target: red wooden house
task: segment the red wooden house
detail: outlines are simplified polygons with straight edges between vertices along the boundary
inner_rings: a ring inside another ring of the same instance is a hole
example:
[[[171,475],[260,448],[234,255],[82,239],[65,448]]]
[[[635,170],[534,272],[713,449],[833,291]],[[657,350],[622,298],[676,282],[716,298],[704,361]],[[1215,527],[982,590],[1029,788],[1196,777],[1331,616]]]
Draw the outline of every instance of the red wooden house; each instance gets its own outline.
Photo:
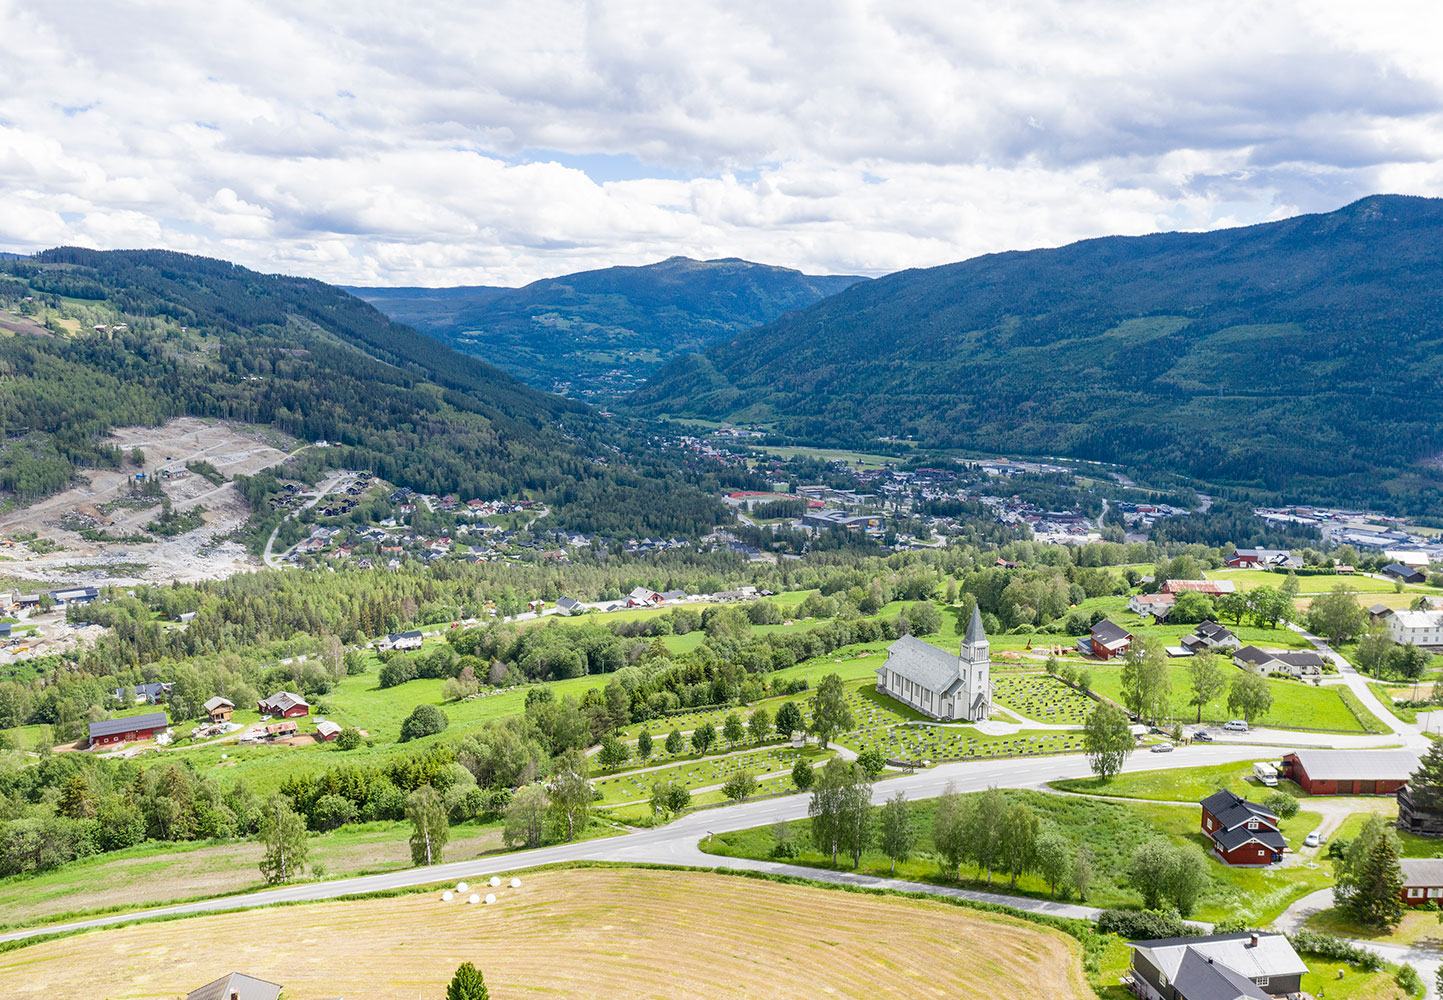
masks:
[[[1398,860],[1403,878],[1402,900],[1408,905],[1419,906],[1431,902],[1443,904],[1443,859],[1426,858],[1406,858]]]
[[[1132,634],[1109,620],[1103,619],[1092,626],[1090,635],[1078,640],[1077,647],[1080,652],[1101,660],[1106,660],[1126,653],[1133,638]]]
[[[1267,866],[1281,861],[1287,845],[1278,829],[1279,817],[1258,804],[1250,802],[1227,790],[1219,790],[1201,801],[1201,829],[1212,841],[1214,853],[1226,864],[1233,866]]]
[[[151,739],[168,728],[168,720],[165,712],[154,712],[140,715],[89,723],[89,744],[91,748],[102,746],[115,745],[142,739]]]
[[[298,695],[284,691],[280,691],[257,703],[260,715],[266,715],[282,718],[292,718],[305,716],[309,715],[309,704]]]

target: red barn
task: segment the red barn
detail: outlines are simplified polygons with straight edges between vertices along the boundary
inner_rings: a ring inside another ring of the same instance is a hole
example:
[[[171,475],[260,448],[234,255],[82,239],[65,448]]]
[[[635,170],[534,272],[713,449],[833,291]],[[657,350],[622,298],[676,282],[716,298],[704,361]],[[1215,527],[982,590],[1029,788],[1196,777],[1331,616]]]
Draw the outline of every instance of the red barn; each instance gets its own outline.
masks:
[[[1406,784],[1410,776],[1420,766],[1416,754],[1406,750],[1351,750],[1307,749],[1290,752],[1282,758],[1282,774],[1311,795],[1390,795]]]
[[[1212,841],[1214,852],[1222,862],[1231,866],[1267,866],[1281,861],[1287,845],[1278,829],[1279,817],[1261,806],[1244,799],[1227,790],[1219,790],[1201,801],[1201,829]]]
[[[258,702],[258,710],[260,714],[283,718],[293,718],[309,715],[309,704],[298,695],[283,690],[272,695],[268,698]]]
[[[1106,618],[1092,626],[1090,636],[1078,640],[1077,649],[1085,655],[1089,655],[1101,660],[1106,660],[1126,653],[1133,638],[1132,634]]]
[[[142,739],[151,739],[168,728],[167,715],[163,712],[154,712],[141,715],[89,723],[89,747],[93,748],[101,746],[115,745]]]

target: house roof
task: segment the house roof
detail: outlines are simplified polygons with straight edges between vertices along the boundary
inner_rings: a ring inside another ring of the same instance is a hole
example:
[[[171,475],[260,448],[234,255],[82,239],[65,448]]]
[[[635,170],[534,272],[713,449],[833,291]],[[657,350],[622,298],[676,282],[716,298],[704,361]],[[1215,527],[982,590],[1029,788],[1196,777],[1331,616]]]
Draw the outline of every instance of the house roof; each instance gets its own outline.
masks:
[[[944,693],[956,682],[960,680],[959,660],[957,656],[909,635],[901,637],[888,647],[888,658],[882,669],[889,669],[927,690]]]
[[[165,712],[154,712],[138,715],[89,723],[89,736],[93,739],[97,737],[106,736],[145,729],[164,729],[168,724],[168,718]]]
[[[1242,826],[1249,820],[1255,818],[1267,820],[1276,826],[1280,818],[1262,806],[1247,800],[1226,789],[1221,789],[1201,800],[1201,806],[1214,816],[1226,830]]]
[[[321,720],[316,725],[316,731],[321,735],[325,736],[340,732],[342,727],[338,724],[329,720]]]
[[[298,695],[287,691],[282,691],[273,694],[260,703],[267,708],[283,712],[298,705],[309,707],[307,702]]]
[[[1197,949],[1188,947],[1184,951],[1175,974],[1171,979],[1172,985],[1178,996],[1187,1000],[1272,1000],[1271,996],[1250,980],[1219,962],[1212,960]]]
[[[1431,629],[1443,627],[1443,611],[1407,610],[1397,610],[1392,614],[1395,620],[1402,629]]]
[[[1253,840],[1274,851],[1281,853],[1286,849],[1286,842],[1277,830],[1261,828],[1251,830],[1244,826],[1216,832],[1213,836],[1214,841],[1225,851],[1231,852]]]
[[[1221,641],[1234,636],[1232,631],[1218,623],[1210,621],[1205,621],[1197,626],[1194,631],[1195,635],[1215,641]]]
[[[1147,956],[1152,965],[1167,976],[1170,981],[1175,981],[1186,952],[1192,950],[1248,979],[1303,974],[1309,970],[1283,934],[1242,932],[1187,938],[1159,939],[1135,942],[1132,947]]]
[[[1236,592],[1236,582],[1229,580],[1216,581],[1210,580],[1169,580],[1163,586],[1164,591],[1175,593],[1182,591],[1194,591],[1207,594],[1223,594]]]
[[[1383,567],[1382,573],[1405,576],[1410,576],[1415,575],[1422,576],[1426,575],[1419,570],[1399,563],[1392,563]]]
[[[1109,646],[1115,643],[1131,639],[1131,634],[1121,627],[1107,619],[1103,619],[1091,627],[1091,636],[1093,640]]]
[[[580,602],[571,597],[563,596],[557,602],[557,606],[565,610],[570,610],[580,606]]]
[[[1443,887],[1443,859],[1431,858],[1404,858],[1399,860],[1404,888],[1431,887]]]
[[[1406,780],[1419,767],[1419,759],[1413,752],[1406,750],[1368,750],[1300,749],[1287,755],[1296,758],[1311,779],[1327,781],[1340,780]]]
[[[232,993],[237,994],[239,1000],[278,1000],[282,987],[277,984],[239,973],[232,973],[188,993],[186,1000],[230,1000]]]
[[[219,696],[215,696],[205,702],[202,708],[208,713],[213,711],[222,706],[226,706],[234,708],[234,703],[223,697]]]

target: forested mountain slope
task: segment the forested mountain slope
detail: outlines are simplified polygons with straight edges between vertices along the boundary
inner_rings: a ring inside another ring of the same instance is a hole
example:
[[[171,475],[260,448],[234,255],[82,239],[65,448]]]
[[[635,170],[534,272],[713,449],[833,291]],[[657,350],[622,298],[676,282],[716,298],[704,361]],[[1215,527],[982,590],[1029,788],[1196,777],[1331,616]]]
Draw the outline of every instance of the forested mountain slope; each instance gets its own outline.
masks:
[[[718,517],[715,503],[649,465],[644,451],[625,463],[615,458],[632,444],[621,429],[581,404],[536,391],[503,372],[388,319],[363,301],[319,281],[261,274],[220,261],[163,251],[96,251],[64,247],[0,265],[0,307],[16,318],[42,313],[48,328],[16,321],[0,335],[0,424],[8,434],[0,459],[0,488],[28,499],[61,489],[80,465],[115,464],[120,456],[102,440],[109,427],[158,423],[181,414],[221,417],[274,426],[304,440],[323,439],[339,444],[318,454],[331,465],[371,470],[387,480],[427,492],[486,498],[527,494],[552,502],[559,525],[620,534],[703,531]]]
[[[482,286],[448,289],[351,288],[390,316],[506,369],[536,387],[562,389],[573,395],[609,397],[633,388],[647,375],[678,353],[695,351],[865,280],[854,276],[821,276],[735,259],[700,261],[676,256],[649,266],[607,268],[540,280],[514,290]]]
[[[1094,239],[1055,249],[990,255],[942,267],[902,272],[863,284],[670,365],[629,400],[646,413],[757,419],[808,443],[855,444],[889,435],[911,435],[930,445],[1085,458],[1183,473],[1217,484],[1286,492],[1293,498],[1386,499],[1404,509],[1436,509],[1441,499],[1429,464],[1443,446],[1443,200],[1378,195],[1331,213],[1224,231]]]

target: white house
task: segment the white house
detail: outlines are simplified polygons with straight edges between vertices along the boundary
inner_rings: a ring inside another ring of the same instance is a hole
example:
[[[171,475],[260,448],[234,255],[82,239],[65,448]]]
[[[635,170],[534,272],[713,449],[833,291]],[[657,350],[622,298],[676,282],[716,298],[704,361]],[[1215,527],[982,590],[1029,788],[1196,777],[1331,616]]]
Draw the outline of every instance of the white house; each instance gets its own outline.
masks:
[[[992,696],[990,677],[990,648],[979,613],[975,607],[958,657],[911,636],[904,636],[888,647],[888,660],[877,671],[877,690],[934,719],[945,721],[983,721],[990,715]]]
[[[1443,610],[1423,611],[1397,610],[1385,619],[1388,633],[1393,640],[1399,643],[1410,643],[1420,646],[1443,646]]]

